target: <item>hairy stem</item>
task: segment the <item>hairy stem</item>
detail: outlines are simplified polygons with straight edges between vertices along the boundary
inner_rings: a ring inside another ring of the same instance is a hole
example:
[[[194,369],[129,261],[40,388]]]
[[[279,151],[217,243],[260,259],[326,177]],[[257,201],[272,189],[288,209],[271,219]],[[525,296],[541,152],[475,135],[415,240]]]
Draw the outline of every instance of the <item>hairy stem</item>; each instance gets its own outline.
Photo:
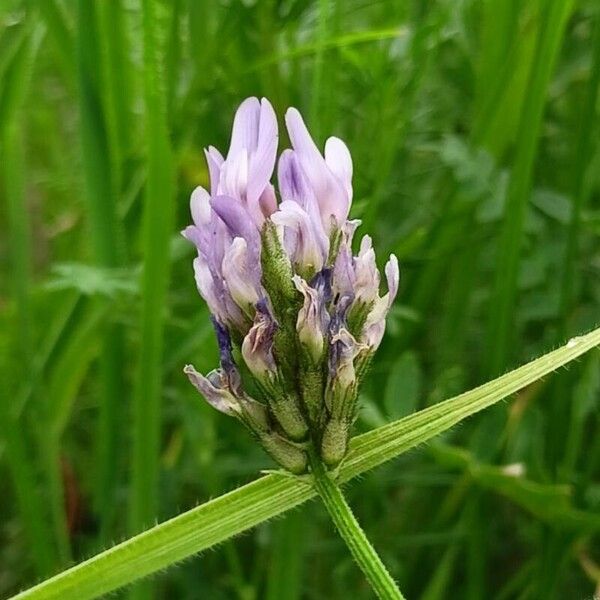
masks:
[[[337,529],[373,589],[379,598],[383,600],[404,600],[403,596],[359,524],[339,487],[326,471],[320,460],[313,455],[311,459],[314,486],[323,502]]]

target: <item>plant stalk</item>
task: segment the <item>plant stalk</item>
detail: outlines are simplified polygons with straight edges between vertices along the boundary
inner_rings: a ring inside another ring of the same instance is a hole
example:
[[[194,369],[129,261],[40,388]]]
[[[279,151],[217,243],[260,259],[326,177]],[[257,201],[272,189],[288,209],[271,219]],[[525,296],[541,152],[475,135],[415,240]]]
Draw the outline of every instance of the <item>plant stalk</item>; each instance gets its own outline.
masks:
[[[378,597],[383,600],[405,600],[403,596],[355,517],[340,488],[326,471],[320,459],[313,455],[311,457],[311,463],[314,486],[341,536]]]

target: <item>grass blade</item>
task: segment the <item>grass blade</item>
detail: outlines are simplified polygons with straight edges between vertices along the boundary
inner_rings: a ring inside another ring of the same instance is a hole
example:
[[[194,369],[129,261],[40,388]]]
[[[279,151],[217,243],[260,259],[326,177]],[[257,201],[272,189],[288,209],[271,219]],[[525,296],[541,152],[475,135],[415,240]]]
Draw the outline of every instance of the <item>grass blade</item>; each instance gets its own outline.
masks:
[[[595,17],[592,45],[592,63],[590,77],[586,92],[585,99],[580,115],[579,129],[572,169],[572,194],[573,200],[571,216],[568,228],[567,244],[563,260],[563,274],[561,288],[561,314],[563,318],[559,335],[564,336],[568,329],[568,321],[571,316],[571,311],[577,288],[577,279],[576,264],[580,224],[587,193],[585,182],[587,170],[591,159],[594,142],[593,134],[596,117],[596,108],[600,84],[600,10]]]
[[[157,6],[154,0],[143,0],[144,92],[147,122],[146,131],[148,147],[148,175],[145,194],[143,231],[143,247],[144,259],[141,294],[143,299],[141,313],[141,353],[139,359],[133,409],[133,456],[132,491],[130,511],[130,531],[138,531],[155,519],[158,503],[157,491],[158,487],[160,428],[160,408],[162,369],[163,327],[169,272],[169,244],[174,214],[173,161],[166,121],[166,110],[160,73],[155,11]]]
[[[140,534],[16,596],[13,600],[67,600],[72,599],[83,600],[104,594],[200,552],[296,506],[315,496],[312,485],[298,478],[277,474],[271,474],[193,509]],[[600,328],[574,339],[564,346],[477,388],[402,419],[359,436],[352,441],[350,454],[341,467],[340,480],[347,481],[374,468],[450,428],[465,418],[499,401],[575,359],[600,344]],[[600,528],[600,521],[594,525]]]
[[[292,512],[282,521],[275,524],[275,540],[269,562],[267,587],[265,600],[278,600],[284,597],[288,600],[297,600],[301,598],[303,577],[305,563],[306,525],[303,516],[298,512]]]
[[[509,356],[513,326],[514,311],[517,295],[517,282],[525,217],[531,186],[533,167],[546,97],[546,92],[567,20],[572,7],[572,1],[555,0],[548,3],[544,25],[540,31],[529,81],[529,92],[525,98],[520,119],[515,160],[509,184],[502,228],[498,248],[498,264],[489,311],[490,318],[488,330],[487,351],[488,360],[487,371],[489,375],[494,375],[504,367]]]
[[[16,316],[11,344],[16,363],[7,353],[6,364],[2,364],[4,385],[14,377],[12,370],[16,365],[16,378],[26,382],[34,354],[33,315],[31,297],[31,264],[32,246],[30,233],[29,210],[26,200],[25,182],[24,117],[22,105],[30,85],[34,62],[43,34],[43,30],[36,26],[31,28],[20,42],[3,75],[6,88],[0,99],[0,165],[6,201],[9,226],[11,280]],[[34,568],[39,575],[49,574],[58,563],[57,553],[47,521],[47,513],[38,489],[37,473],[27,443],[27,435],[18,411],[18,402],[7,393],[0,398],[0,438],[4,440],[9,472],[14,489],[21,523],[25,531]]]
[[[120,147],[114,139],[110,145],[108,131],[117,136],[116,109],[111,102],[107,105],[115,110],[108,111],[106,119],[103,109],[101,89],[108,87],[100,80],[97,65],[106,65],[107,60],[100,50],[100,35],[95,10],[96,4],[90,0],[80,0],[78,6],[78,35],[77,44],[79,95],[83,166],[88,215],[95,259],[98,265],[106,267],[116,267],[120,261],[116,193],[120,180],[115,161],[121,161]],[[124,354],[122,331],[115,325],[109,325],[106,329],[101,353],[99,413],[96,442],[98,476],[95,483],[95,502],[101,523],[100,538],[105,540],[112,520],[118,470],[118,449],[124,404],[122,400],[123,384],[121,369]],[[110,89],[116,86],[117,79],[107,83]],[[115,65],[111,64],[106,70],[115,71]]]

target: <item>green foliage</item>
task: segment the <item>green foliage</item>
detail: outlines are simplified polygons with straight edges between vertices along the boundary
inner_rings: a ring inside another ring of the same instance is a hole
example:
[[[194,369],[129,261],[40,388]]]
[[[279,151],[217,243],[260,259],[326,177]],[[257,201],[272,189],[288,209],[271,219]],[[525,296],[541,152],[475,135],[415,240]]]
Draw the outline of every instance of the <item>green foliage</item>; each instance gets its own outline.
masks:
[[[205,373],[216,366],[217,356],[206,309],[195,289],[191,270],[192,250],[177,234],[189,222],[188,201],[192,188],[209,183],[202,146],[226,147],[234,107],[247,95],[269,96],[279,114],[290,104],[301,108],[320,141],[333,134],[346,139],[355,160],[355,212],[383,257],[393,250],[400,259],[403,282],[386,336],[365,380],[352,453],[340,471],[346,480],[404,452],[400,458],[346,486],[349,503],[407,598],[589,598],[598,584],[598,517],[600,509],[599,360],[597,350],[545,380],[543,376],[584,349],[568,339],[598,326],[600,243],[598,95],[600,72],[600,15],[596,1],[441,0],[437,2],[283,1],[110,0],[6,0],[0,8],[0,594],[7,597],[158,522],[158,526],[98,556],[113,567],[103,575],[105,590],[161,570],[137,595],[170,598],[371,598],[372,593],[317,503],[309,503],[284,520],[265,521],[308,500],[314,491],[289,477],[255,475],[274,464],[240,428],[199,402],[181,370],[190,361]],[[468,414],[512,393],[516,397],[454,427]],[[556,346],[558,355],[510,372]],[[190,559],[175,569],[163,568],[219,543],[215,550]],[[99,590],[93,578],[80,588],[78,598]],[[507,373],[507,379],[478,388],[491,374]],[[225,541],[256,526],[251,534]]]

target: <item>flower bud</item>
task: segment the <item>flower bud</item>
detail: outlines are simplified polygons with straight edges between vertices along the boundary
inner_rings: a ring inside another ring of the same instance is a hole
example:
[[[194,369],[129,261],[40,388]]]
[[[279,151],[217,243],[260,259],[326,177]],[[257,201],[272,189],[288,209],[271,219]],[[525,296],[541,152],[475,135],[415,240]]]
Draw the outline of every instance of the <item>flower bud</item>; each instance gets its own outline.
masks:
[[[300,445],[290,442],[275,432],[271,432],[260,436],[259,439],[263,447],[273,458],[273,459],[290,472],[298,475],[306,472],[308,463],[307,455]]]
[[[256,304],[256,312],[253,325],[243,341],[241,351],[244,361],[252,373],[261,381],[276,375],[276,366],[272,351],[274,335],[277,328],[277,324],[274,320],[266,304],[264,299]]]
[[[212,371],[205,377],[196,371],[192,365],[186,365],[184,371],[195,388],[202,394],[209,404],[219,411],[230,416],[234,416],[244,422],[255,435],[261,435],[269,429],[267,412],[266,407],[242,392],[240,387],[234,383],[224,369],[216,369]]]
[[[397,259],[395,255],[391,255],[389,261],[386,263],[385,270],[388,286],[388,292],[382,297],[378,297],[375,301],[369,313],[366,318],[360,338],[361,343],[368,347],[369,352],[372,353],[377,349],[381,342],[385,328],[385,320],[398,291],[399,279],[399,269]]]
[[[239,417],[241,413],[241,409],[238,402],[229,387],[226,375],[222,369],[214,369],[205,377],[196,371],[192,365],[185,365],[184,372],[187,376],[194,387],[203,395],[207,402],[217,410],[229,416]]]
[[[372,247],[372,241],[369,235],[365,235],[361,241],[359,253],[354,262],[355,278],[355,301],[370,305],[378,295],[379,290],[380,276],[376,264],[375,252]]]
[[[302,293],[304,300],[302,308],[299,310],[296,327],[300,342],[313,364],[319,363],[323,355],[325,337],[329,321],[329,316],[325,308],[325,298],[324,293],[308,285],[300,276],[297,275],[292,278],[297,290]]]
[[[326,465],[331,468],[337,467],[347,453],[349,439],[349,435],[351,423],[332,419],[325,424],[321,441],[321,456]]]
[[[357,389],[357,379],[354,364],[354,360],[358,353],[362,350],[362,346],[356,342],[355,338],[342,326],[332,334],[331,341],[328,379],[325,399],[327,407],[332,418],[339,421],[352,421],[354,418]]]
[[[243,341],[241,351],[245,363],[256,379],[256,383],[262,391],[277,422],[290,438],[297,441],[306,439],[308,428],[299,408],[299,403],[295,391],[287,389],[281,372],[277,365],[273,355],[274,336],[277,329],[277,324],[274,320],[265,300],[257,302],[255,319],[253,325]]]

